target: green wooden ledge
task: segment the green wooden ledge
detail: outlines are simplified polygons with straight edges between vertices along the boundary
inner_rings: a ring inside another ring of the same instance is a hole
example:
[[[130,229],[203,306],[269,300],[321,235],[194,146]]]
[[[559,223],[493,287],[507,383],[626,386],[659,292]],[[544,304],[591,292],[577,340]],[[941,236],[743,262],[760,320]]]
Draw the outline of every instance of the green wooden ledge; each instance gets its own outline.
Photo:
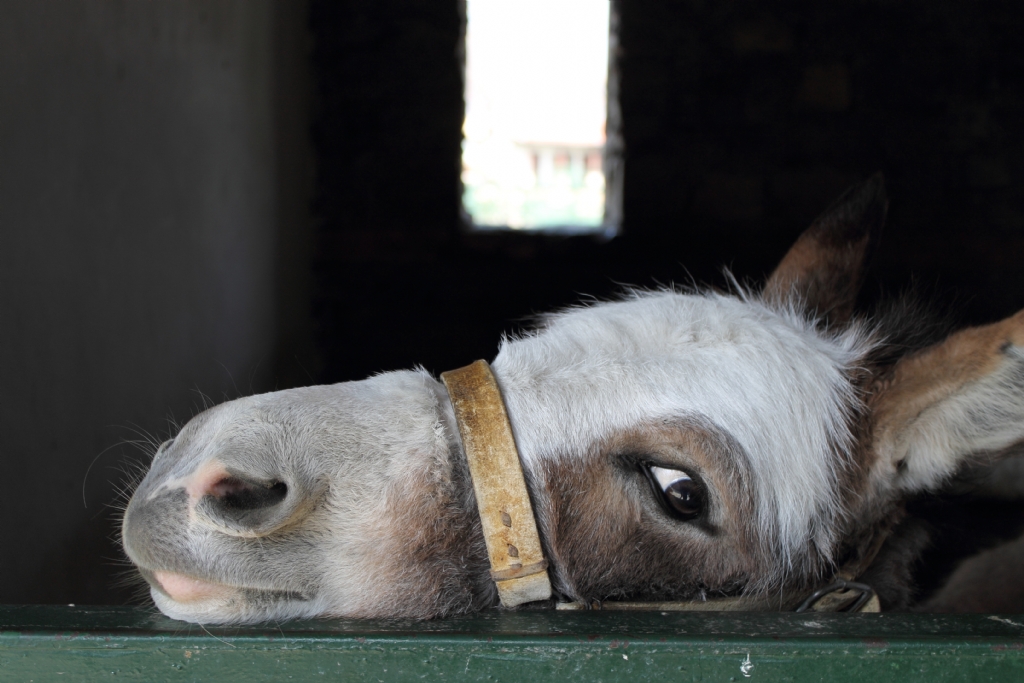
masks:
[[[146,609],[124,607],[0,606],[0,681],[69,681],[115,679],[150,681],[300,681],[328,679],[362,681],[480,681],[512,683],[634,681],[1024,681],[1024,616],[869,614],[788,614],[555,612],[551,611],[491,612],[465,617],[424,622],[341,620],[306,621],[246,628],[206,628],[174,621]]]

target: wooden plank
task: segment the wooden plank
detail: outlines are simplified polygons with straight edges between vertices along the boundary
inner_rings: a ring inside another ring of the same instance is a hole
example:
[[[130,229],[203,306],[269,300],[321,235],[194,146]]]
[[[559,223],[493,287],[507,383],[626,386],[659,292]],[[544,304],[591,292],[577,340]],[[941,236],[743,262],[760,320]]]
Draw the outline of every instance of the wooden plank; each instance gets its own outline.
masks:
[[[526,611],[490,611],[479,615],[426,622],[337,620],[293,622],[276,626],[210,629],[175,621],[141,608],[35,607],[0,606],[0,681],[68,681],[116,677],[122,680],[247,682],[326,679],[360,681],[476,681],[528,683],[582,681],[875,681],[1024,681],[1024,617],[972,615],[844,614],[637,613]]]

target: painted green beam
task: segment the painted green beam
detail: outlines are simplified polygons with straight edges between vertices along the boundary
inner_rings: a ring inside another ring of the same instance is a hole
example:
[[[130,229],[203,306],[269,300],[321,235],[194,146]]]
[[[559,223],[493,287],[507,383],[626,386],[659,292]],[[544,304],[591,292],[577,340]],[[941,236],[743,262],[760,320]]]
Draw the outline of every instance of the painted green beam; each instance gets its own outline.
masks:
[[[339,620],[307,621],[249,628],[206,628],[170,620],[147,609],[119,607],[0,606],[0,681],[67,681],[97,680],[257,682],[327,680],[366,681],[486,681],[490,683],[689,681],[903,681],[1024,681],[1024,616],[868,614],[615,613],[611,612],[493,611],[468,617],[423,622]]]

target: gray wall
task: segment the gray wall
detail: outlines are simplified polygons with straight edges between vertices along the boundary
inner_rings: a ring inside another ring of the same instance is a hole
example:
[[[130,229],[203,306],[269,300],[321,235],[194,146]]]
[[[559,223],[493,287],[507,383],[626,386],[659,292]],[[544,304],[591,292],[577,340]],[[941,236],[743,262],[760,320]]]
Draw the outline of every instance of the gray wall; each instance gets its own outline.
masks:
[[[116,512],[107,506],[131,462],[143,460],[148,447],[125,443],[163,440],[173,430],[171,419],[183,422],[202,407],[204,395],[215,401],[280,385],[298,382],[296,357],[308,353],[304,264],[308,239],[306,190],[310,175],[305,143],[303,5],[266,0],[151,2],[5,0],[0,6],[0,465],[0,603],[120,601],[127,594],[115,586],[120,554],[113,543]]]

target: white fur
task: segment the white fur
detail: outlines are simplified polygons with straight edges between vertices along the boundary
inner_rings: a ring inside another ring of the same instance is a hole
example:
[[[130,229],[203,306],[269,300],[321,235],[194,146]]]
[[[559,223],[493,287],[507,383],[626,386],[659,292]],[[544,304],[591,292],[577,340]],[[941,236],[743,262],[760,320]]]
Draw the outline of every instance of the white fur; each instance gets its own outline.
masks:
[[[540,332],[504,343],[493,365],[503,391],[522,459],[532,469],[542,457],[579,457],[597,441],[638,424],[688,414],[702,415],[730,433],[747,451],[757,474],[759,524],[765,536],[779,539],[783,553],[792,553],[812,539],[821,550],[832,547],[833,520],[838,510],[837,467],[843,467],[850,441],[847,418],[856,404],[847,373],[871,346],[870,338],[856,324],[836,338],[818,333],[811,322],[789,309],[777,310],[751,297],[665,292],[634,295],[630,301],[603,304],[555,315]]]
[[[909,424],[893,434],[891,439],[879,444],[879,453],[883,461],[891,463],[905,462],[905,471],[894,481],[903,491],[918,491],[936,488],[952,476],[970,455],[997,452],[1024,439],[1024,386],[1020,383],[1024,377],[1024,347],[1012,346],[1005,351],[1003,360],[999,368],[929,406]]]

